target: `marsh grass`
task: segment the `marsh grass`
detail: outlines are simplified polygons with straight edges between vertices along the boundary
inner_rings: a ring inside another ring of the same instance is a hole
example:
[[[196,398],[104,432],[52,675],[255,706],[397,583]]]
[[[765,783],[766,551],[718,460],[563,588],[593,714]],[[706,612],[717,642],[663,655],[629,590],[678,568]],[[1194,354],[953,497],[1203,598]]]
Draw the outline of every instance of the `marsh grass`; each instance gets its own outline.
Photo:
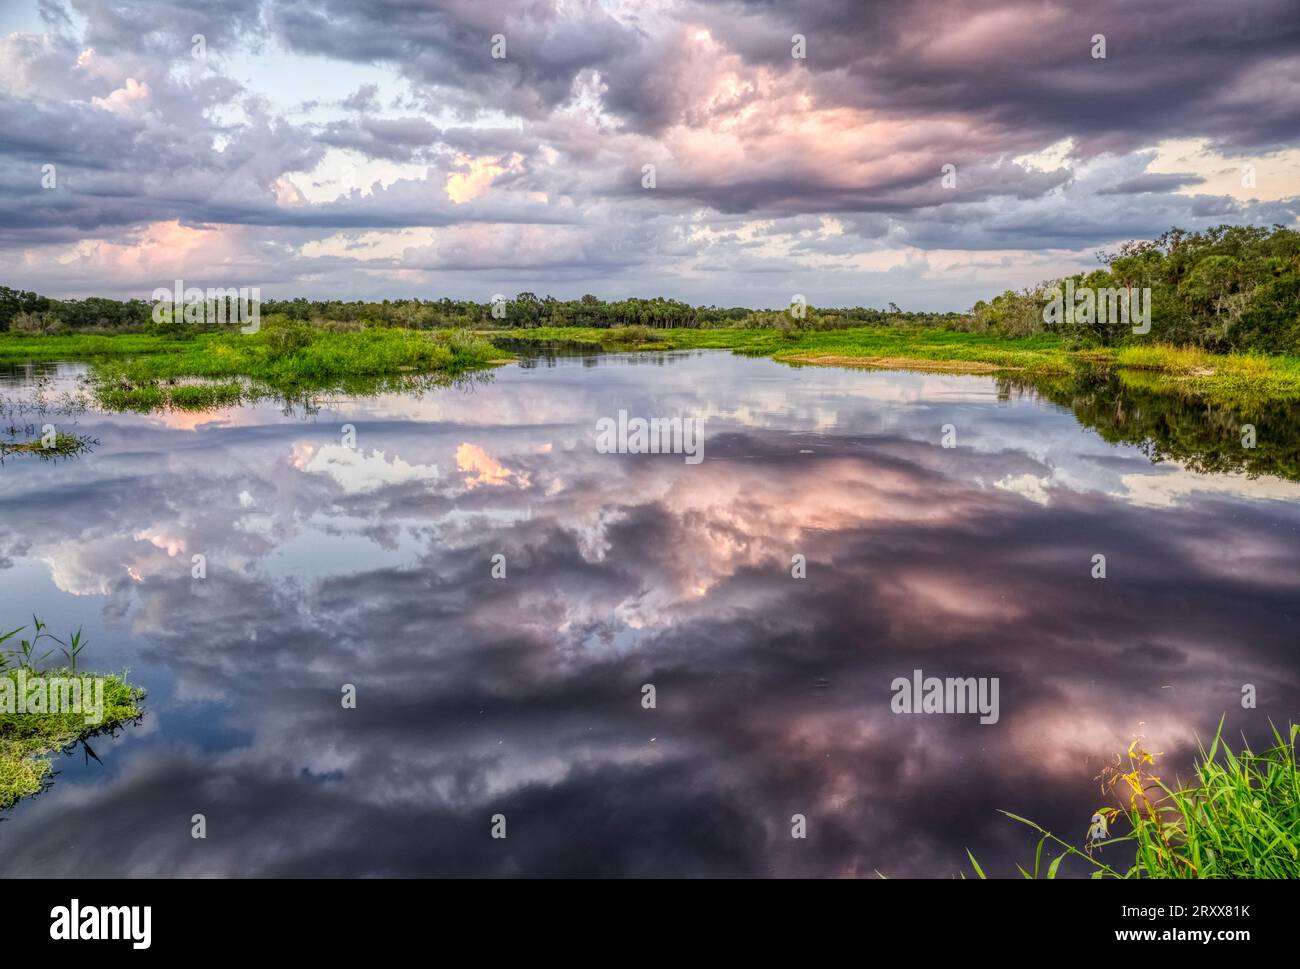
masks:
[[[726,349],[746,356],[767,356],[788,364],[1063,376],[1089,368],[1106,368],[1169,392],[1195,396],[1212,403],[1252,406],[1269,400],[1300,400],[1300,358],[1251,354],[1220,354],[1162,344],[1088,347],[1056,334],[1010,337],[922,326],[885,326],[827,330],[765,328],[535,327],[472,332],[464,330],[411,330],[382,327],[356,329],[300,323],[271,316],[258,334],[200,333],[191,335],[49,336],[0,335],[0,361],[90,360],[95,397],[105,407],[136,410],[216,408],[270,393],[288,396],[307,390],[347,390],[412,374],[456,374],[510,359],[510,354],[496,345],[537,343],[622,351],[692,349]]]
[[[51,446],[47,447],[41,437],[23,441],[8,441],[0,440],[0,458],[18,455],[33,455],[42,460],[52,460],[60,458],[71,458],[86,452],[100,442],[88,436],[57,432]]]
[[[257,334],[200,335],[176,350],[93,361],[90,378],[95,398],[106,409],[148,412],[162,409],[209,410],[269,397],[297,397],[306,392],[370,393],[419,385],[422,376],[454,376],[509,359],[510,355],[467,331],[422,331],[381,328],[339,332],[294,323],[269,323]]]
[[[146,413],[167,409],[186,411],[206,411],[236,405],[249,398],[250,394],[241,381],[201,382],[152,382],[139,385],[118,379],[97,384],[94,389],[97,401],[106,409],[116,411],[130,411]]]
[[[644,343],[653,341],[653,331],[646,325],[629,325],[610,328],[609,333],[609,340],[618,343]]]
[[[126,673],[105,675],[103,720],[88,726],[82,712],[64,710],[54,713],[11,712],[0,703],[0,809],[7,808],[20,798],[38,793],[48,785],[53,769],[50,756],[106,733],[114,733],[125,724],[139,721],[143,714],[141,704],[146,692],[126,681]],[[44,623],[34,618],[30,636],[21,636],[28,628],[22,627],[0,635],[0,677],[9,678],[11,692],[16,695],[21,670],[29,677],[70,677],[91,675],[77,670],[77,660],[86,645],[79,630],[63,641],[49,634]],[[37,663],[60,651],[68,661],[68,665],[39,670]],[[1,648],[19,636],[17,647]],[[94,756],[87,743],[88,755]]]
[[[1204,397],[1214,402],[1248,407],[1260,405],[1272,400],[1300,398],[1300,359],[1249,353],[1221,355],[1198,349],[1155,344],[1150,346],[1125,346],[1115,352],[1115,364],[1125,379],[1165,393],[1181,393]]]
[[[890,326],[817,331],[765,329],[653,329],[644,334],[631,327],[607,329],[543,327],[497,331],[493,335],[502,340],[585,346],[614,350],[727,349],[745,356],[766,356],[794,366],[814,365],[1045,376],[1076,374],[1090,368],[1112,370],[1147,387],[1224,405],[1255,406],[1268,401],[1300,399],[1300,358],[1251,354],[1212,354],[1202,350],[1158,344],[1114,348],[1081,346],[1056,334],[1039,334],[1017,338],[928,327]]]
[[[1154,773],[1156,756],[1140,749],[1136,743],[1101,775],[1103,790],[1118,797],[1119,805],[1100,808],[1093,817],[1105,819],[1096,832],[1108,832],[1078,848],[1030,820],[1008,812],[1001,812],[1041,834],[1031,870],[1018,866],[1025,878],[1055,878],[1065,858],[1079,859],[1091,868],[1093,878],[1167,878],[1190,879],[1241,878],[1300,879],[1300,775],[1297,771],[1295,745],[1300,726],[1291,726],[1286,737],[1273,728],[1274,745],[1258,753],[1247,747],[1235,754],[1222,739],[1222,721],[1208,750],[1202,744],[1190,782],[1167,784]],[[1115,866],[1100,859],[1099,854],[1122,844],[1134,860]],[[1126,824],[1128,832],[1111,838],[1108,833],[1112,824]],[[973,855],[968,854],[978,878],[985,877]]]
[[[55,335],[27,335],[11,332],[0,332],[0,362],[11,363],[75,360],[87,360],[99,357],[117,357],[128,355],[165,354],[180,352],[205,338],[201,335],[189,337],[136,334],[95,335],[89,334]]]

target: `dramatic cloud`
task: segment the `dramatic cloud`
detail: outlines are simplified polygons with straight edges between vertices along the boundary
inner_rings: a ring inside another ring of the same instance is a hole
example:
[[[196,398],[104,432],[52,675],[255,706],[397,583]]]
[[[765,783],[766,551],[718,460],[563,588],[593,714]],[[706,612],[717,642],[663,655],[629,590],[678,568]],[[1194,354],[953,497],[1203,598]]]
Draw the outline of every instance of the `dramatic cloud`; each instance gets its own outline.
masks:
[[[661,294],[708,302],[784,305],[795,290],[817,302],[959,309],[992,292],[1094,264],[1094,252],[1131,238],[1222,223],[1295,224],[1300,210],[1300,23],[1289,0],[1099,3],[950,0],[791,2],[461,0],[416,4],[251,0],[219,5],[141,5],[104,0],[34,1],[0,16],[0,278],[56,295],[141,295],[176,276],[176,261],[146,242],[171,223],[206,235],[182,267],[192,278],[216,269],[214,283],[261,285],[266,295],[476,297],[525,289],[559,296]]]

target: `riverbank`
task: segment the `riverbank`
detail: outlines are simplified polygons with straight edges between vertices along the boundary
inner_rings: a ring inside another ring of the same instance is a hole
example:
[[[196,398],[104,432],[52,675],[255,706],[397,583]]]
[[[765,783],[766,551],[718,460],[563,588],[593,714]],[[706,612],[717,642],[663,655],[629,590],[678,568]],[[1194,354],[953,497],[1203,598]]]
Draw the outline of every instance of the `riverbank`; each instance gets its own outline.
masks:
[[[149,408],[164,406],[197,408],[235,403],[257,392],[241,382],[249,379],[278,394],[333,387],[358,390],[389,378],[421,374],[457,374],[510,360],[510,352],[495,345],[554,344],[595,351],[641,351],[691,349],[723,349],[798,366],[830,366],[1032,376],[1069,374],[1090,368],[1111,368],[1127,381],[1220,404],[1244,405],[1300,399],[1300,357],[1215,353],[1160,344],[1078,349],[1061,337],[1047,334],[1010,338],[934,328],[874,327],[821,331],[728,328],[546,327],[469,331],[374,328],[343,332],[297,324],[267,327],[257,334],[200,334],[187,338],[138,334],[51,336],[0,335],[0,364],[82,359],[92,363],[93,385],[105,406]],[[207,385],[177,384],[188,379],[206,380]]]
[[[338,332],[302,324],[265,326],[257,333],[199,333],[187,338],[143,334],[46,336],[0,335],[0,363],[20,364],[47,361],[88,361],[91,365],[90,384],[97,401],[106,408],[123,410],[200,409],[231,405],[270,394],[289,396],[312,392],[338,391],[362,393],[419,382],[420,377],[450,377],[511,359],[510,354],[465,331],[423,331],[383,328]]]
[[[1073,373],[1088,368],[1113,368],[1125,379],[1222,404],[1253,404],[1271,400],[1300,400],[1300,358],[1249,354],[1213,354],[1200,350],[1159,344],[1075,349],[1061,337],[1043,334],[1018,339],[932,328],[875,327],[784,334],[774,329],[654,329],[631,327],[607,329],[585,328],[543,328],[482,332],[490,337],[508,336],[509,340],[584,345],[603,350],[728,349],[741,354],[766,356],[788,364],[1034,376]]]

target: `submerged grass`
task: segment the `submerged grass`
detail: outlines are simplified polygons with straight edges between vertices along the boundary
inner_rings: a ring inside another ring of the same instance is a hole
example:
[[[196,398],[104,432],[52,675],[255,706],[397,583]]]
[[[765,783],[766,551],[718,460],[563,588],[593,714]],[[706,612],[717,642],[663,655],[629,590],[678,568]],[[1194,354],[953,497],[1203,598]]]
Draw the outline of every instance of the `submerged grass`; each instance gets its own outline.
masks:
[[[1191,879],[1253,878],[1300,879],[1300,775],[1297,771],[1295,744],[1300,726],[1291,726],[1286,738],[1274,729],[1274,745],[1258,753],[1247,747],[1235,754],[1222,740],[1222,721],[1208,750],[1201,746],[1191,782],[1169,786],[1152,773],[1156,757],[1134,746],[1102,775],[1104,789],[1120,796],[1121,807],[1103,807],[1093,815],[1090,839],[1081,850],[1031,821],[1008,812],[1001,812],[1040,833],[1032,871],[1019,868],[1025,878],[1055,878],[1064,858],[1079,858],[1091,867],[1093,878],[1168,878]],[[1095,857],[1101,848],[1127,844],[1134,861],[1115,867]],[[1128,825],[1128,833],[1110,837],[1109,827],[1118,821]],[[1044,848],[1057,856],[1044,866]],[[969,856],[978,877],[985,877],[973,856]]]
[[[20,798],[38,793],[48,784],[52,769],[50,755],[106,732],[110,732],[141,717],[144,689],[130,684],[122,673],[98,677],[103,683],[103,705],[98,721],[88,725],[83,711],[62,709],[55,712],[18,712],[17,698],[20,682],[30,690],[34,679],[69,678],[93,676],[77,669],[77,658],[86,645],[79,632],[64,641],[51,636],[43,623],[35,619],[31,638],[20,638],[18,648],[0,652],[0,810],[8,807]],[[36,665],[56,650],[37,655],[46,646],[57,647],[69,664],[38,671]],[[1,646],[28,630],[25,626],[0,635]]]
[[[205,411],[238,404],[249,396],[246,386],[238,381],[214,383],[171,383],[149,382],[137,384],[117,376],[106,380],[100,380],[95,387],[96,398],[106,409],[118,411],[135,411],[146,413],[168,408],[189,411]]]

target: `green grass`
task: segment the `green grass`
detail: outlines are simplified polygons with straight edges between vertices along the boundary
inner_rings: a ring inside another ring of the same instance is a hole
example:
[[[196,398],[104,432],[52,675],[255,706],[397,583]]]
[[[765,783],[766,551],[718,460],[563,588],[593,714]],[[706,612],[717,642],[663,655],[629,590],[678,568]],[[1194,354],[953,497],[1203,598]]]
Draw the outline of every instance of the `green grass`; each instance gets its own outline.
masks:
[[[7,808],[20,798],[38,793],[47,785],[52,771],[51,755],[76,743],[116,729],[141,717],[144,690],[127,682],[124,673],[100,677],[104,683],[102,718],[89,725],[82,711],[61,710],[57,712],[18,712],[15,698],[12,710],[7,703],[0,702],[0,809]],[[26,677],[28,690],[34,677],[96,677],[77,668],[77,660],[85,645],[79,631],[64,641],[51,636],[39,620],[35,620],[31,637],[18,639],[18,648],[0,651],[0,678],[8,682],[9,696],[16,697],[21,675]],[[68,664],[39,670],[36,664],[56,652],[61,652]],[[24,627],[0,635],[0,646],[10,642],[28,629]]]
[[[101,379],[95,386],[96,399],[108,410],[150,412],[168,408],[189,411],[205,411],[238,404],[254,394],[239,381],[175,384],[163,382],[147,381],[139,383],[124,379],[115,371],[111,379]]]
[[[1154,775],[1155,756],[1134,747],[1102,776],[1108,789],[1118,796],[1121,807],[1102,807],[1093,816],[1104,818],[1106,834],[1078,848],[1031,821],[1007,812],[1001,812],[1040,833],[1032,869],[1019,868],[1025,878],[1055,878],[1064,858],[1077,858],[1089,865],[1093,878],[1164,878],[1197,879],[1251,878],[1300,879],[1300,775],[1297,771],[1295,744],[1300,726],[1292,726],[1286,738],[1274,730],[1274,745],[1258,753],[1248,747],[1234,754],[1222,740],[1222,722],[1209,749],[1201,748],[1191,782],[1167,784]],[[1134,860],[1115,866],[1098,857],[1119,844]],[[1110,835],[1110,826],[1119,823],[1128,829],[1122,834]],[[1044,866],[1044,848],[1055,857]],[[974,857],[970,856],[978,877],[984,877]]]
[[[15,455],[34,455],[43,460],[72,457],[87,451],[98,442],[87,436],[57,432],[51,446],[46,446],[43,439],[39,438],[25,441],[0,441],[0,458]]]
[[[945,364],[940,369],[960,370],[963,364],[972,364],[975,371],[1030,371],[1036,373],[1058,373],[1071,371],[1086,360],[1068,349],[1059,337],[1042,335],[1011,340],[988,335],[934,329],[875,328],[866,329],[804,333],[790,341],[797,345],[778,350],[773,356],[780,361],[796,363],[846,363],[878,361],[877,365],[891,365],[896,361],[910,361],[916,364]]]
[[[107,409],[149,411],[167,408],[206,410],[264,397],[340,391],[366,393],[417,385],[424,376],[450,377],[511,358],[489,342],[463,331],[422,331],[376,327],[355,332],[337,332],[301,324],[267,321],[258,333],[201,333],[185,339],[146,335],[47,337],[0,335],[0,361],[89,360],[91,384],[96,400]]]
[[[768,329],[657,329],[640,326],[606,328],[586,327],[543,327],[485,330],[477,331],[477,335],[506,342],[517,341],[528,343],[559,344],[567,348],[597,351],[634,351],[692,349],[727,349],[739,352],[747,351],[761,355],[774,351],[781,343],[779,332]]]
[[[44,337],[0,334],[0,361],[89,360],[95,393],[103,407],[152,411],[161,408],[211,409],[269,393],[287,396],[307,391],[337,390],[360,393],[402,388],[418,375],[454,375],[508,359],[510,355],[489,341],[557,344],[594,351],[725,349],[744,355],[766,356],[787,364],[1050,376],[1103,366],[1149,389],[1195,397],[1219,404],[1252,405],[1267,401],[1300,399],[1300,358],[1246,354],[1218,355],[1160,344],[1136,344],[1113,348],[1075,349],[1062,337],[1046,334],[1016,338],[927,327],[898,326],[816,331],[742,328],[546,327],[479,331],[411,330],[380,327],[344,332],[270,319],[258,334],[204,333],[186,337],[144,335]]]
[[[27,335],[4,331],[0,336],[0,363],[87,360],[99,357],[115,357],[131,355],[160,354],[182,352],[211,335],[201,335],[188,338],[139,334],[101,335],[86,335],[80,334],[49,336]]]
[[[877,357],[904,357],[914,360],[989,363],[1008,369],[1070,370],[1078,356],[1070,352],[1060,338],[1046,335],[1016,339],[930,328],[896,327],[869,327],[837,330],[796,332],[788,336],[777,329],[651,329],[643,327],[625,327],[608,329],[539,327],[481,332],[492,337],[608,349],[729,349],[748,355],[772,356],[779,360],[800,362],[802,357],[837,356],[849,364]],[[646,339],[629,339],[644,334]]]
[[[1155,381],[1143,381],[1165,391],[1184,391],[1219,402],[1252,405],[1276,399],[1300,399],[1300,358],[1254,354],[1213,354],[1194,348],[1183,348],[1159,344],[1149,346],[1124,346],[1115,351],[1114,362],[1121,372],[1136,381],[1142,373],[1159,375]]]
[[[938,370],[956,373],[989,373],[1039,375],[1067,374],[1094,367],[1110,368],[1153,389],[1199,397],[1220,404],[1250,405],[1270,400],[1300,400],[1300,358],[1246,354],[1217,354],[1159,344],[1074,350],[1064,338],[1049,334],[1018,338],[931,328],[895,326],[784,333],[774,329],[650,329],[642,340],[644,328],[540,328],[487,331],[492,337],[609,350],[728,349],[744,355],[765,356],[793,365],[820,365],[898,369]]]

